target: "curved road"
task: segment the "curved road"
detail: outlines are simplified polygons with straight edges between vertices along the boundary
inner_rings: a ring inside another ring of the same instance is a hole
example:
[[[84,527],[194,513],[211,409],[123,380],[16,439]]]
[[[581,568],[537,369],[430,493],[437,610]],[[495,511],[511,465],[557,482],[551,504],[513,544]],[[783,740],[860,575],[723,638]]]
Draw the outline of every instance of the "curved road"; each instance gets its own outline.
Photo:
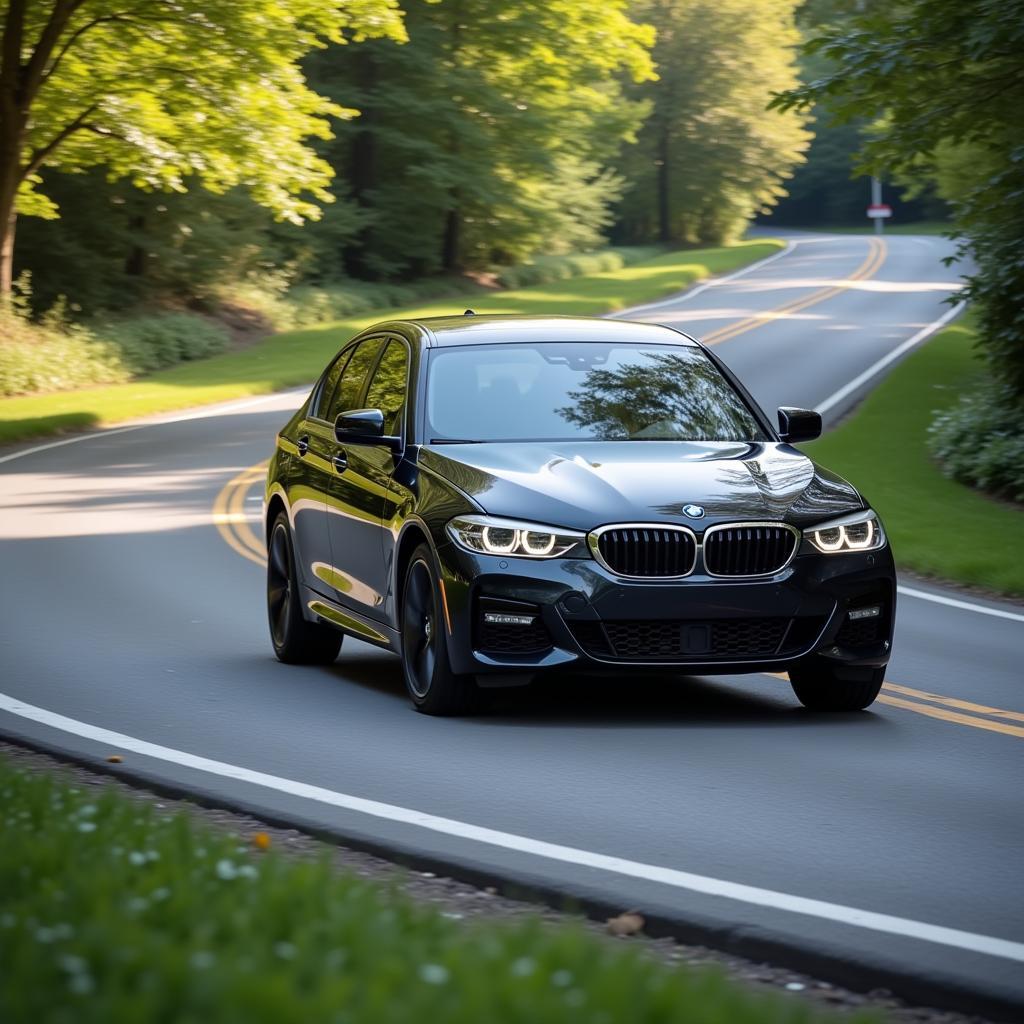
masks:
[[[913,998],[1009,1015],[1024,1003],[1024,696],[1021,692],[1024,610],[908,583],[901,596],[893,662],[882,698],[868,713],[825,717],[800,710],[786,682],[766,676],[650,680],[632,672],[615,681],[563,680],[549,687],[504,693],[494,713],[471,720],[429,719],[409,710],[396,658],[349,639],[333,669],[284,667],[273,660],[266,635],[258,546],[259,470],[277,429],[301,398],[291,394],[0,455],[0,731],[91,760],[122,752],[129,772],[279,818],[319,826],[362,843],[618,908],[637,907],[688,935],[855,983],[886,983]],[[713,341],[763,404],[819,406],[834,420],[871,384],[848,385],[943,315],[956,275],[939,262],[952,245],[939,238],[803,235],[779,258],[629,315],[668,323]]]

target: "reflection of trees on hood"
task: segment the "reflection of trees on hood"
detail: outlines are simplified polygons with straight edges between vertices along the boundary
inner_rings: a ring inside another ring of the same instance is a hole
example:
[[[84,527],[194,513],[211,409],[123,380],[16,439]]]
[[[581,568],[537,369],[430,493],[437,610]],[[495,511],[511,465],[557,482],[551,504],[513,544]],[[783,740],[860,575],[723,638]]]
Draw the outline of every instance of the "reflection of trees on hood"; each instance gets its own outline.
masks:
[[[631,438],[707,440],[763,440],[763,433],[750,413],[717,370],[702,353],[662,353],[645,357],[644,361],[622,365],[616,370],[596,369],[588,371],[582,388],[568,393],[576,404],[557,410],[568,422],[590,430],[599,438],[608,440]]]

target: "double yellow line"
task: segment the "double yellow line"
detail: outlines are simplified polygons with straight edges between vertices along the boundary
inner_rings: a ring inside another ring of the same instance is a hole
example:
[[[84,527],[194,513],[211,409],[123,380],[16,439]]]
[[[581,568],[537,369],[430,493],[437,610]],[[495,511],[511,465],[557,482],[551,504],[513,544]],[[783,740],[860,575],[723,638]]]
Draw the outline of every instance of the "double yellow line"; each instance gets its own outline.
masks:
[[[262,566],[266,564],[266,548],[257,532],[253,529],[245,508],[249,490],[266,476],[268,462],[264,461],[245,470],[230,480],[218,494],[213,506],[213,521],[218,531],[229,546],[244,558]]]
[[[882,239],[871,237],[867,256],[857,269],[847,278],[834,285],[827,286],[770,310],[755,313],[733,324],[726,325],[702,337],[704,344],[714,345],[729,340],[769,322],[786,317],[818,304],[847,290],[855,283],[872,277],[881,267],[885,261],[887,250],[885,243]]]

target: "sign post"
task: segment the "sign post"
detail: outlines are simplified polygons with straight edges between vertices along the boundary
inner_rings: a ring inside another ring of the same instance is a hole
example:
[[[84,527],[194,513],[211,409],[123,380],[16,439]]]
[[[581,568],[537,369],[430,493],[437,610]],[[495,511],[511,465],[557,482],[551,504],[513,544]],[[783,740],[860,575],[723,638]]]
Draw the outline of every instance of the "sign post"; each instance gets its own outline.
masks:
[[[883,231],[884,220],[892,215],[892,208],[882,202],[882,189],[880,179],[873,176],[871,180],[871,202],[867,209],[867,216],[874,221],[875,233],[881,235]]]

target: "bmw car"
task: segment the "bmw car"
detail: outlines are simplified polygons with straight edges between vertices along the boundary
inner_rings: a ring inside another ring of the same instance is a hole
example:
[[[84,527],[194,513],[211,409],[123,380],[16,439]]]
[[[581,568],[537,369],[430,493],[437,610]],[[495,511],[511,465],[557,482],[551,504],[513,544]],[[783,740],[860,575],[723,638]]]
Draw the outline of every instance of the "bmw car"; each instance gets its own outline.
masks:
[[[492,688],[544,683],[555,672],[607,673],[626,682],[636,670],[688,675],[785,672],[803,706],[821,711],[863,710],[877,697],[891,651],[896,591],[893,560],[881,520],[851,483],[815,463],[796,446],[820,434],[820,415],[799,408],[780,407],[774,424],[713,350],[666,326],[604,319],[473,315],[388,322],[368,329],[342,348],[277,438],[265,489],[268,616],[274,652],[283,663],[331,664],[347,635],[397,653],[412,704],[427,715],[472,713]]]

